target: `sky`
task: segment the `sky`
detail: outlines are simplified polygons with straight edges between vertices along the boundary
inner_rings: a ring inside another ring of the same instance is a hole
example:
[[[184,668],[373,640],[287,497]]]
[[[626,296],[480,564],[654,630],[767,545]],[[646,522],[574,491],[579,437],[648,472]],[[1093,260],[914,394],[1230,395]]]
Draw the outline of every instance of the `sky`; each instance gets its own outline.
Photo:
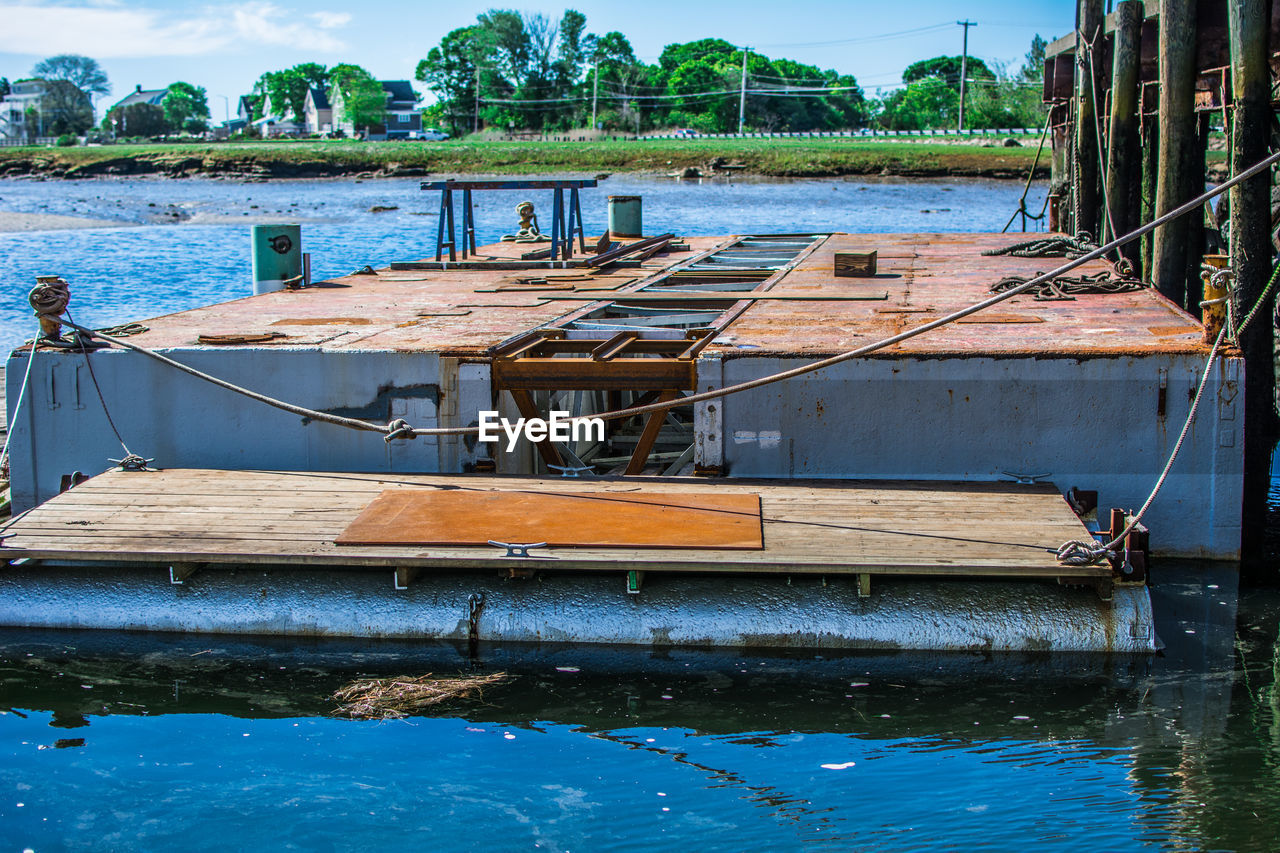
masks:
[[[639,59],[654,63],[665,45],[715,36],[763,53],[854,75],[868,96],[900,84],[901,71],[915,60],[961,53],[964,29],[955,22],[963,18],[977,23],[968,30],[969,54],[1014,70],[1021,66],[1034,34],[1051,41],[1072,29],[1075,5],[1067,0],[774,0],[766,5],[740,0],[585,0],[557,5],[516,2],[439,2],[435,0],[249,0],[229,3],[135,0],[0,0],[0,77],[23,78],[41,58],[61,53],[78,53],[97,59],[112,82],[112,93],[98,104],[107,107],[139,85],[148,90],[181,80],[206,88],[213,120],[221,121],[261,73],[311,61],[332,65],[345,61],[363,66],[379,79],[412,79],[417,62],[451,30],[474,23],[477,15],[495,6],[557,18],[569,7],[586,14],[588,32],[620,31],[629,38]]]

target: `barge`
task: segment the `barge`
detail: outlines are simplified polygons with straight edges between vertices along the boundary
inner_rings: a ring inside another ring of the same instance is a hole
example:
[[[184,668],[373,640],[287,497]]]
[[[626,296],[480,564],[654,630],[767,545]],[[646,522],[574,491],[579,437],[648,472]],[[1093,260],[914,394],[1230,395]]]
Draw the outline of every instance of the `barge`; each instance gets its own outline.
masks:
[[[124,349],[21,348],[8,361],[13,520],[3,532],[0,625],[680,646],[1150,651],[1157,647],[1144,580],[1148,556],[1239,558],[1242,472],[1241,359],[1228,350],[1205,371],[1209,349],[1201,323],[1149,288],[1022,295],[916,338],[782,382],[764,382],[781,371],[855,349],[987,298],[995,282],[1032,278],[1058,261],[999,254],[1018,238],[999,234],[777,234],[609,239],[590,252],[573,204],[550,250],[512,241],[476,248],[465,214],[461,258],[442,214],[436,256],[143,321]],[[474,433],[486,411],[508,420],[599,416],[660,402],[666,408],[605,421],[603,434],[484,443]],[[1072,566],[1055,553],[1064,542],[1117,535],[1152,491],[1205,375],[1203,401],[1163,489],[1113,559]],[[682,406],[682,397],[758,381],[759,387]],[[239,389],[283,400],[317,416],[265,406]],[[154,353],[223,381],[215,385],[154,358]],[[1115,268],[1099,259],[1078,272],[1114,278]],[[13,393],[29,373],[20,412]]]

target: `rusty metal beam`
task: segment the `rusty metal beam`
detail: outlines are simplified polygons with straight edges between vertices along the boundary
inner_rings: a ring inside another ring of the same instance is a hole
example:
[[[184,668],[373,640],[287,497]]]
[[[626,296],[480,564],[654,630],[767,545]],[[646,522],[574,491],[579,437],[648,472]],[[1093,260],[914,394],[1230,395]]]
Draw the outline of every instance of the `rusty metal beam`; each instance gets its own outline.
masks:
[[[642,473],[647,462],[649,454],[668,415],[668,410],[661,410],[650,413],[625,472],[628,476]],[[659,395],[658,402],[666,402],[674,400],[680,395],[676,390],[664,390]]]
[[[526,390],[507,388],[522,417],[526,419],[541,419],[542,415],[534,402],[530,393]],[[558,450],[548,438],[534,443],[545,464],[549,466],[564,466],[564,461]]]
[[[524,358],[516,360],[495,360],[492,365],[494,387],[499,390],[645,390],[657,388],[692,390],[696,385],[696,366],[694,361],[669,358],[628,358],[604,362],[585,359],[561,358]]]

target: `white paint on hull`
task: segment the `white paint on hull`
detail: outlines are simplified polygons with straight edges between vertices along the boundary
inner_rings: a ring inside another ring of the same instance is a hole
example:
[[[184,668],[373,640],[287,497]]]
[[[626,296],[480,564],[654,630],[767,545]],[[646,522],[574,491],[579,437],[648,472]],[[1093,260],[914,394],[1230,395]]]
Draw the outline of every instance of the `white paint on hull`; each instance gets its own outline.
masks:
[[[35,628],[132,630],[469,641],[472,597],[484,595],[474,626],[478,641],[609,644],[652,647],[903,649],[947,651],[1098,652],[1147,655],[1157,648],[1149,596],[1145,587],[1117,587],[1112,602],[1102,602],[1093,591],[1037,582],[877,579],[870,598],[859,598],[854,578],[718,578],[649,576],[639,595],[626,593],[621,570],[617,576],[548,576],[533,580],[501,581],[488,574],[433,575],[397,592],[391,571],[207,569],[174,586],[163,568],[61,567],[26,565],[0,572],[0,625]]]

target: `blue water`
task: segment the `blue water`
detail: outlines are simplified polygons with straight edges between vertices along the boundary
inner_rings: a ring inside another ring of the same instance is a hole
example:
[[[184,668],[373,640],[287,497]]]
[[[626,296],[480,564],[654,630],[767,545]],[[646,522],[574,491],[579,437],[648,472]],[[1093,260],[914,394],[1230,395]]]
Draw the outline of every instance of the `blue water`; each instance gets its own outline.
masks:
[[[1197,567],[1181,574],[1167,570],[1155,588],[1165,655],[1142,660],[1037,656],[891,655],[771,657],[581,649],[481,649],[479,656],[396,645],[293,644],[211,637],[0,632],[0,752],[0,836],[12,850],[222,850],[226,849],[375,850],[412,845],[434,850],[623,850],[696,847],[701,850],[1272,850],[1280,811],[1280,702],[1275,691],[1275,642],[1280,596],[1251,592],[1237,604],[1230,574]],[[512,680],[470,700],[402,721],[355,721],[333,718],[330,692],[358,675],[458,671],[511,672]]]
[[[249,226],[255,222],[302,222],[304,251],[311,252],[315,280],[348,273],[360,267],[434,256],[439,194],[420,191],[418,179],[239,182],[194,179],[47,181],[0,179],[0,211],[70,215],[121,222],[124,227],[0,234],[0,349],[6,350],[34,334],[34,319],[24,297],[38,274],[60,274],[72,284],[72,315],[82,324],[103,327],[248,295],[252,290]],[[588,233],[600,233],[607,225],[607,195],[643,195],[646,232],[688,235],[842,230],[851,232],[1000,230],[1017,206],[1021,182],[985,180],[949,181],[936,180],[681,181],[665,178],[612,177],[583,192],[582,212]],[[477,243],[490,243],[517,227],[514,205],[527,196],[539,207],[540,224],[549,230],[550,192],[475,192]],[[1043,202],[1044,186],[1036,186],[1030,198],[1032,210]],[[397,211],[370,213],[373,206],[397,206]]]

